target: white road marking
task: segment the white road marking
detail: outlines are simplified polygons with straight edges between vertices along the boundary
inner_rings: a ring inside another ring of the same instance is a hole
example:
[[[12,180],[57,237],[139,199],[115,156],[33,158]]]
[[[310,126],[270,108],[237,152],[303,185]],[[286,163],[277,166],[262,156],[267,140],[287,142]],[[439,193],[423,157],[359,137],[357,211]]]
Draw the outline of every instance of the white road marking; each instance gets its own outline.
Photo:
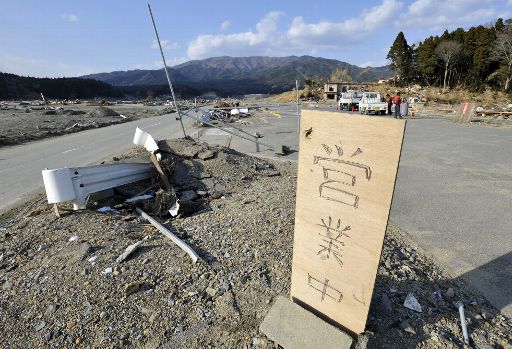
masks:
[[[63,154],[78,150],[80,148],[72,148],[74,149],[70,149],[63,152],[60,153]]]
[[[141,128],[141,129],[145,129],[150,127],[157,126],[161,124],[161,122],[153,124],[143,127],[145,128]]]

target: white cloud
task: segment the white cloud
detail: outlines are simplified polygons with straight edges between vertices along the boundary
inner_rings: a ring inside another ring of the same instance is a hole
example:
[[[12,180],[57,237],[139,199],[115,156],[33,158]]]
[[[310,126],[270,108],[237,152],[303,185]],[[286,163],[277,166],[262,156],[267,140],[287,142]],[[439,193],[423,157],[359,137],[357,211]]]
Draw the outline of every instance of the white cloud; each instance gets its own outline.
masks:
[[[285,31],[278,31],[278,21],[283,13],[275,11],[270,12],[257,23],[255,30],[230,34],[220,34],[216,35],[208,34],[199,35],[188,44],[187,54],[192,59],[198,59],[215,56],[229,55],[234,56],[261,55],[270,55],[281,56],[293,53],[312,54],[320,50],[335,50],[359,43],[361,39],[366,37],[391,21],[394,15],[403,5],[400,0],[383,0],[380,5],[365,9],[363,8],[357,17],[338,22],[323,21],[316,23],[306,23],[303,17],[295,17]]]
[[[62,14],[61,16],[61,20],[62,19],[69,22],[76,22],[78,21],[78,17],[76,15],[72,14]]]
[[[172,42],[168,40],[160,40],[161,45],[163,50],[174,50],[179,48],[181,46],[176,42]],[[152,42],[151,48],[156,49],[158,49],[158,43],[156,39]]]
[[[324,21],[312,24],[306,24],[302,17],[295,17],[290,27],[287,32],[287,37],[295,47],[302,48],[310,47],[338,49],[357,42],[391,20],[393,15],[402,7],[402,2],[395,0],[384,0],[381,4],[368,9],[363,9],[359,16],[339,22],[330,22]]]
[[[268,54],[274,51],[278,44],[279,38],[282,34],[277,32],[277,22],[282,13],[274,11],[267,14],[256,26],[256,30],[232,34],[206,35],[199,35],[189,43],[187,51],[188,56],[193,59],[197,59],[214,56],[229,55]]]
[[[398,27],[421,28],[428,28],[434,30],[453,29],[457,27],[475,24],[483,24],[488,21],[496,19],[497,14],[496,10],[489,7],[495,0],[416,0],[407,7],[407,11],[405,11],[400,20],[395,23]]]
[[[228,29],[231,25],[231,21],[227,20],[226,20],[221,23],[221,31],[224,31]],[[512,1],[512,0],[509,0],[511,1]]]
[[[166,63],[168,67],[172,67],[188,61],[190,59],[187,57],[173,57],[167,58],[166,56]],[[160,58],[159,60],[155,60],[153,63],[153,68],[150,69],[155,69],[155,67],[158,69],[163,68],[163,62]]]
[[[498,11],[497,0],[413,0],[405,2],[404,0],[383,0],[375,6],[366,8],[362,7],[359,14],[351,14],[348,19],[337,21],[327,21],[309,22],[302,16],[295,17],[282,31],[277,28],[282,13],[274,11],[267,14],[257,23],[255,29],[242,32],[228,34],[221,32],[229,26],[227,21],[223,22],[220,34],[201,34],[188,43],[187,52],[190,59],[199,59],[208,57],[228,55],[233,56],[262,55],[282,56],[292,54],[324,54],[328,51],[334,52],[349,49],[364,48],[367,40],[380,31],[391,32],[393,38],[397,30],[415,30],[434,33],[445,29],[452,30],[459,27],[489,23],[499,17],[506,18],[508,13]],[[507,0],[511,6],[512,0]],[[378,52],[382,49],[377,47]]]
[[[384,60],[371,60],[364,62],[356,65],[363,68],[370,67],[378,67],[383,66],[388,64],[388,62]]]

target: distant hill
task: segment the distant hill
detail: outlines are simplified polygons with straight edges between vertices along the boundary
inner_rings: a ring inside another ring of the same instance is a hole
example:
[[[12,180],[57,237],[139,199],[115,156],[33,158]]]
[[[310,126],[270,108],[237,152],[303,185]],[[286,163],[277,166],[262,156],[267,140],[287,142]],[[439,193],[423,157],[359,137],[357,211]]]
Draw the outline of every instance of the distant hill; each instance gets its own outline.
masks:
[[[256,93],[276,93],[291,89],[295,84],[296,79],[302,82],[306,79],[313,79],[319,77],[328,79],[336,69],[347,69],[349,75],[355,82],[370,82],[393,76],[388,66],[363,68],[338,60],[307,56],[271,57],[258,56],[250,57],[230,57],[224,56],[198,60],[194,60],[169,68],[172,81],[202,91],[215,91],[222,95],[229,94]],[[167,83],[163,69],[157,70],[142,70],[120,71],[87,75],[81,78],[94,79],[116,86],[159,85]]]
[[[306,56],[274,57],[263,57],[219,57],[190,61],[171,68],[170,73],[177,93],[182,99],[207,93],[215,93],[221,96],[257,93],[279,93],[294,88],[296,78],[302,83],[307,79],[323,78],[327,80],[336,69],[346,69],[352,80],[360,82],[370,82],[392,75],[387,66],[374,68],[370,67],[363,68],[336,60]],[[24,77],[12,74],[0,73],[0,99],[39,99],[41,91],[47,98],[60,98],[65,99],[107,97],[121,98],[127,95],[142,98],[169,93],[163,68],[158,70],[137,70],[95,74],[74,78],[42,78]]]
[[[103,82],[92,79],[70,78],[44,78],[24,77],[13,74],[4,73],[0,73],[0,99],[41,99],[40,93],[43,93],[45,97],[50,98],[72,99],[81,98],[108,97],[119,97],[123,95],[119,88],[115,87]]]
[[[168,84],[151,85],[113,86],[107,83],[93,79],[73,78],[39,78],[19,76],[14,74],[0,73],[0,100],[19,99],[40,99],[42,92],[46,98],[55,99],[90,99],[98,97],[103,98],[122,98],[128,96],[140,98],[152,97],[169,94]],[[177,84],[173,87],[177,95],[182,98],[189,98],[200,95],[201,91],[197,90],[185,85]]]

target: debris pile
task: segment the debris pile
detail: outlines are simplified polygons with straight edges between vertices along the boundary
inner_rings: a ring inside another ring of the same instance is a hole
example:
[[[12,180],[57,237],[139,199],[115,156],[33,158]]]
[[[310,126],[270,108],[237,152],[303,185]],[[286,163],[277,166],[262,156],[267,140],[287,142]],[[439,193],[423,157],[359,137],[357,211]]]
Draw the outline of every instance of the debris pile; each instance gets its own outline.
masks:
[[[112,109],[105,107],[98,107],[88,112],[87,115],[89,117],[117,117],[121,115]]]
[[[157,177],[116,188],[116,196],[89,202],[87,211],[63,213],[55,218],[52,208],[41,199],[0,217],[0,321],[0,344],[12,348],[67,347],[202,348],[208,347],[239,348],[247,347],[278,348],[257,330],[276,297],[290,294],[290,284],[296,180],[296,165],[284,162],[272,162],[244,155],[223,147],[213,147],[187,139],[158,142],[161,156],[159,163],[171,186],[170,191]],[[390,226],[385,239],[366,330],[359,338],[359,347],[376,348],[465,348],[457,301],[463,303],[470,342],[480,348],[511,348],[512,323],[480,297],[471,292],[460,280],[450,278],[409,241],[396,227]],[[171,200],[161,205],[160,216],[151,214],[152,221],[140,216],[159,191],[168,192]],[[192,256],[175,242],[174,237],[184,243],[198,255],[197,263],[191,263]],[[167,211],[174,198],[181,205],[175,217]],[[147,157],[147,150],[139,148],[130,155]],[[183,211],[185,201],[196,204],[190,211]],[[110,206],[101,213],[95,210]]]
[[[154,108],[144,108],[127,105],[119,105],[115,107],[115,111],[87,104],[59,105],[52,104],[46,105],[34,105],[20,106],[11,104],[2,104],[6,108],[0,108],[0,146],[14,145],[45,138],[81,131],[87,129],[104,127],[128,121],[154,117],[156,113],[161,107]]]

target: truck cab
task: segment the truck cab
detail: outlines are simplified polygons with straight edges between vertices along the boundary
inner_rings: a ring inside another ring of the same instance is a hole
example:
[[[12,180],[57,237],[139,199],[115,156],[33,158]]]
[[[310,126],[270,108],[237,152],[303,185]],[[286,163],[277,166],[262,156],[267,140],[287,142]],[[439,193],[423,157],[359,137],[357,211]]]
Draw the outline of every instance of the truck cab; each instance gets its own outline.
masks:
[[[380,114],[385,115],[387,110],[387,102],[381,97],[380,93],[376,92],[364,92],[361,99],[359,103],[359,110],[361,114],[367,114],[374,113],[375,115]]]
[[[353,107],[357,111],[359,107],[359,102],[364,92],[360,91],[354,91],[350,90],[350,91],[345,92],[340,95],[339,104],[339,109],[341,110],[345,109],[350,111]]]

